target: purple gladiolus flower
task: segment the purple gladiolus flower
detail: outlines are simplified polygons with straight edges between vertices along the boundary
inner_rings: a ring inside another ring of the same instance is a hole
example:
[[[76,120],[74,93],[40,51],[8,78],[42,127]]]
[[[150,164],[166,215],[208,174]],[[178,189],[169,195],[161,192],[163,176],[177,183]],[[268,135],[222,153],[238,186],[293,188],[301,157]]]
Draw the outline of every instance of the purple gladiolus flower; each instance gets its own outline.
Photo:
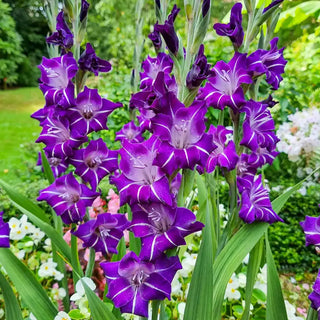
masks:
[[[70,130],[69,121],[64,117],[49,117],[42,123],[43,129],[39,137],[36,141],[37,143],[42,142],[46,145],[45,151],[50,154],[54,154],[56,156],[61,158],[72,155],[74,149],[78,148],[80,145],[88,140],[88,138],[79,133],[77,130]]]
[[[177,168],[186,168],[193,169],[196,164],[205,166],[207,160],[209,155],[215,147],[210,136],[204,132],[205,128],[204,116],[205,116],[207,109],[204,101],[195,101],[191,106],[187,108],[183,106],[176,111],[171,117],[163,114],[159,114],[152,119],[152,128],[155,135],[161,137],[162,142],[159,148],[158,155],[154,163],[167,173],[172,174]]]
[[[157,113],[167,114],[171,114],[180,107],[184,105],[177,99],[176,94],[177,87],[174,78],[168,85],[165,81],[165,75],[163,71],[160,71],[157,76],[152,87],[147,90],[142,91],[132,95],[130,103],[130,108],[138,108],[141,114],[144,118],[149,119],[153,118]]]
[[[40,195],[37,200],[40,201],[45,200],[54,210],[58,216],[61,216],[63,222],[67,224],[76,223],[82,220],[86,212],[86,207],[91,206],[96,197],[100,194],[91,190],[87,186],[78,183],[71,172],[69,174],[56,179],[55,182],[45,189],[40,191]]]
[[[306,240],[306,246],[312,245],[319,246],[320,246],[320,217],[314,217],[306,216],[305,221],[301,222],[300,223],[301,227],[302,227],[305,234]]]
[[[270,43],[270,50],[266,50],[260,49],[254,52],[247,58],[248,70],[253,73],[253,76],[259,76],[266,73],[266,80],[275,90],[279,88],[279,85],[282,80],[281,74],[284,73],[284,69],[287,62],[283,56],[283,52],[284,48],[278,50],[277,47],[278,38],[273,38]]]
[[[240,3],[236,3],[231,10],[231,14],[230,21],[228,24],[222,24],[218,23],[213,26],[213,27],[216,31],[217,34],[221,36],[228,36],[236,48],[240,48],[242,44],[244,36],[244,32],[242,26],[242,16],[241,12],[242,8],[242,4]]]
[[[90,89],[85,87],[83,92],[78,95],[75,104],[76,105],[68,110],[72,111],[68,116],[70,120],[70,124],[71,128],[76,130],[80,132],[84,135],[89,133],[93,131],[99,131],[107,128],[107,119],[109,115],[113,110],[122,106],[122,103],[114,103],[108,100],[101,98],[99,94],[97,89]]]
[[[44,121],[45,120],[49,117],[53,117],[52,116],[55,112],[56,111],[60,113],[61,111],[62,113],[62,109],[59,109],[59,106],[51,105],[52,106],[45,107],[38,110],[34,112],[31,116],[32,118],[38,120],[40,123],[40,127]]]
[[[250,100],[246,104],[240,111],[247,113],[245,119],[243,123],[243,138],[240,144],[246,146],[254,152],[260,147],[262,148],[266,148],[270,151],[274,151],[276,144],[279,140],[273,131],[275,128],[273,119],[269,111],[266,106],[261,103]]]
[[[132,143],[138,143],[144,141],[144,137],[142,136],[142,132],[143,132],[141,127],[134,124],[134,121],[131,121],[123,126],[123,127],[120,131],[116,133],[116,140],[123,142],[125,140],[127,140],[131,142]]]
[[[177,270],[182,268],[178,256],[167,257],[164,255],[160,257],[153,262],[148,262],[141,260],[134,252],[130,252],[124,256],[120,262],[104,262],[100,264],[105,273],[109,290],[107,295],[114,303],[115,307],[120,308],[122,313],[130,313],[148,318],[148,304],[150,300],[163,300],[167,297],[170,301],[171,287],[171,282]]]
[[[207,14],[210,8],[210,4],[211,0],[203,0],[202,9],[202,15],[204,18]]]
[[[217,164],[220,167],[226,168],[229,172],[235,168],[239,158],[237,154],[235,145],[233,141],[230,141],[226,144],[228,134],[232,134],[232,130],[228,130],[223,126],[218,125],[216,129],[212,124],[208,130],[208,134],[211,134],[213,138],[212,137],[213,144],[218,147],[212,151],[209,156],[207,161],[206,168],[207,173],[213,172]]]
[[[154,85],[154,83],[160,71],[164,73],[164,80],[166,84],[170,84],[172,82],[172,78],[169,76],[172,71],[173,65],[173,61],[169,56],[164,53],[159,53],[156,59],[149,56],[142,64],[142,69],[145,71],[140,73],[141,83],[140,88],[143,89],[149,88]]]
[[[124,214],[118,214],[104,213],[102,214],[98,214],[97,219],[91,220],[79,226],[77,230],[72,233],[83,241],[83,247],[92,247],[97,251],[95,252],[100,252],[104,255],[112,253],[117,254],[117,246],[120,240],[123,236],[123,232],[129,224]]]
[[[115,171],[118,167],[118,155],[116,151],[109,150],[103,140],[100,138],[96,140],[91,140],[88,145],[85,149],[75,150],[73,156],[69,159],[70,163],[74,165],[76,169],[75,173],[82,178],[85,182],[89,182],[92,190],[96,190],[99,183],[105,176]]]
[[[132,207],[133,217],[129,229],[133,232],[136,237],[142,238],[142,247],[140,255],[141,259],[153,260],[161,255],[165,250],[174,248],[185,244],[184,236],[185,237],[190,234],[201,230],[204,226],[201,222],[197,222],[195,214],[189,210],[185,208],[170,207],[159,203],[153,203],[146,205],[140,205]]]
[[[10,231],[9,223],[5,223],[3,220],[3,212],[0,212],[0,247],[4,247],[6,248],[10,247],[10,241],[9,237]]]
[[[263,187],[261,175],[259,175],[255,180],[253,184],[251,189],[244,189],[241,196],[241,208],[239,212],[239,215],[242,220],[247,223],[251,223],[255,221],[260,221],[267,222],[271,224],[277,221],[284,221],[273,211],[270,199],[269,198],[268,191]]]
[[[97,77],[99,72],[109,72],[112,68],[110,63],[109,62],[98,57],[97,57],[95,52],[93,48],[90,43],[86,43],[86,49],[81,55],[79,61],[78,60],[80,69],[89,71],[93,73],[94,73]]]
[[[62,49],[66,51],[72,47],[73,45],[73,35],[65,21],[64,14],[63,10],[58,14],[57,18],[56,31],[50,36],[46,38],[46,42],[52,44],[61,46]]]
[[[90,5],[86,0],[82,0],[81,5],[80,17],[78,18],[80,18],[80,22],[81,22],[87,17],[88,11]]]
[[[151,32],[148,36],[148,37],[152,42],[156,51],[160,50],[162,45],[162,41],[160,33],[156,31]]]
[[[239,161],[238,159],[237,168],[237,186],[240,193],[241,193],[246,189],[250,190],[252,187],[254,180],[255,175],[259,166],[259,164],[258,163],[252,164],[250,165],[248,161],[250,155],[246,154],[241,154]]]
[[[267,163],[271,165],[276,156],[280,153],[275,151],[270,151],[266,148],[258,148],[255,152],[250,154],[248,158],[248,164],[253,166],[260,167],[261,167]]]
[[[119,166],[121,173],[111,178],[111,182],[114,183],[119,191],[121,205],[128,203],[131,205],[135,203],[148,203],[149,201],[160,202],[170,205],[172,205],[172,196],[170,193],[168,180],[161,168],[153,164],[155,158],[158,152],[158,149],[160,142],[154,135],[148,140],[141,143],[131,143],[127,141],[123,141],[123,147],[119,152],[121,156],[121,160]]]
[[[263,13],[267,12],[267,11],[276,6],[280,5],[283,1],[284,0],[273,0],[270,5],[264,8]]]
[[[163,37],[169,50],[175,55],[177,55],[179,47],[179,40],[175,31],[174,26],[174,22],[178,13],[179,13],[180,9],[175,5],[174,6],[164,25],[159,25],[161,24],[156,23],[154,27],[154,30],[160,33]]]
[[[186,84],[189,90],[195,89],[195,88],[199,87],[204,80],[210,75],[210,64],[207,63],[207,59],[205,55],[204,54],[204,45],[202,44],[201,43],[198,54],[193,65],[192,65],[191,69],[187,75],[186,80]]]
[[[212,106],[215,108],[223,110],[225,106],[229,106],[236,112],[246,102],[241,84],[244,83],[250,84],[252,81],[245,68],[246,62],[246,54],[243,54],[236,52],[234,56],[228,64],[222,61],[220,61],[214,66],[212,70],[215,75],[209,78],[204,88],[201,89],[199,98],[206,100],[208,106]]]
[[[67,107],[73,104],[74,96],[74,85],[70,80],[76,75],[78,67],[76,61],[73,57],[72,53],[70,52],[60,57],[49,59],[43,57],[41,65],[38,66],[41,72],[41,79],[40,77],[41,84],[39,85],[44,95],[46,102],[46,107],[54,104],[58,104],[62,106]]]
[[[52,170],[54,177],[56,178],[58,177],[67,170],[69,164],[68,163],[68,157],[65,156],[61,157],[55,155],[54,152],[48,153],[49,152],[45,152],[48,162]],[[39,153],[37,164],[37,165],[42,166],[42,164],[41,153]]]
[[[311,307],[319,312],[320,306],[320,269],[319,271],[316,280],[312,288],[313,288],[313,290],[311,294],[308,297],[311,302]],[[318,319],[320,318],[320,314],[318,312]]]

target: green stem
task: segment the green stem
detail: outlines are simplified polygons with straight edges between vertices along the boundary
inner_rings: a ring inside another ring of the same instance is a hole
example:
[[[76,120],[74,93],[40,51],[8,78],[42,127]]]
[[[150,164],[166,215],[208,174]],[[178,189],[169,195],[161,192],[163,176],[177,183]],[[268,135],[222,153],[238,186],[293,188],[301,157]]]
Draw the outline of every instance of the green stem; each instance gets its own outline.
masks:
[[[93,270],[94,270],[95,262],[95,250],[92,248],[90,248],[89,258],[85,273],[85,276],[91,278]]]
[[[72,234],[71,235],[71,262],[72,264],[75,268],[75,270],[73,270],[73,275],[74,285],[79,279],[79,274],[82,278],[83,276],[83,272],[80,265],[79,258],[78,250],[77,237]],[[75,228],[76,224],[72,224],[72,228]]]

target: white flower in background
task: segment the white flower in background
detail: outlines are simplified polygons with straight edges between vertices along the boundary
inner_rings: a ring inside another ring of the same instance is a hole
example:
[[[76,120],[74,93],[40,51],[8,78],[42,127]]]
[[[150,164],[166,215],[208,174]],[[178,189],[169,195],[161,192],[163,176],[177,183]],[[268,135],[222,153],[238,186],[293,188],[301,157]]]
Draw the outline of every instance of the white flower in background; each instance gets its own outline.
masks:
[[[30,235],[32,239],[36,245],[40,242],[45,235],[45,233],[38,228],[34,228],[33,233],[30,234],[32,235]]]
[[[286,300],[284,301],[285,303],[286,310],[287,312],[288,320],[304,320],[304,318],[297,316],[296,315],[296,309],[293,305],[289,303],[290,302]]]
[[[50,238],[47,238],[44,242],[45,245],[43,246],[45,250],[49,252],[52,251],[51,240]]]
[[[256,288],[262,291],[266,296],[267,292],[267,265],[265,264],[263,268],[260,271],[257,276],[257,280],[254,286],[254,288]],[[265,304],[265,301],[258,301],[258,303],[263,304]]]
[[[182,269],[179,271],[181,276],[186,278],[187,276],[188,278],[189,273],[193,271],[194,267],[196,262],[197,254],[190,254],[187,252],[184,253],[184,258],[181,263],[182,265]]]
[[[180,275],[179,274],[178,272],[177,272],[174,277],[171,284],[171,291],[172,295],[177,296],[182,296],[182,292],[181,288],[182,286],[179,280]]]
[[[29,222],[28,221],[28,217],[25,215],[23,215],[20,219],[21,228],[24,229],[25,233],[28,234],[32,233],[34,231],[35,227],[34,225]]]
[[[53,298],[58,301],[58,300],[62,300],[66,295],[66,292],[64,288],[53,288],[51,291]]]
[[[318,151],[320,146],[320,110],[316,108],[308,108],[296,113],[288,116],[289,121],[280,125],[277,134],[281,141],[277,145],[279,151],[287,153],[289,160],[295,162],[301,159],[306,155],[309,156]]]
[[[177,308],[179,315],[179,320],[182,320],[183,319],[185,310],[186,304],[185,302],[180,302],[177,307]]]
[[[41,264],[40,269],[39,267],[38,274],[39,276],[44,278],[49,277],[55,277],[55,279],[59,281],[60,280],[63,278],[63,274],[56,270],[57,265],[58,264],[54,262],[52,258],[49,258],[45,263]]]
[[[236,274],[233,274],[227,285],[227,286],[224,298],[230,300],[237,300],[241,298],[241,295],[239,291],[237,290],[240,286],[239,280]]]
[[[21,223],[17,218],[13,217],[9,220],[10,231],[10,235],[9,235],[11,240],[20,240],[24,238],[26,234],[26,232]]]
[[[78,306],[80,311],[84,317],[85,318],[89,318],[91,314],[90,313],[89,308],[88,301],[86,297],[82,297],[82,298],[76,301],[75,302],[77,306]]]
[[[246,275],[244,273],[240,273],[239,275],[238,273],[238,277],[239,285],[242,289],[243,288],[246,286]]]
[[[63,311],[60,311],[54,319],[55,320],[71,320],[71,319],[67,313]]]
[[[15,254],[18,259],[22,260],[24,258],[25,254],[25,250],[20,250]]]
[[[85,296],[85,290],[83,286],[82,281],[89,287],[92,291],[96,289],[96,286],[92,279],[91,279],[87,277],[82,277],[76,284],[75,291],[76,291],[70,298],[71,301],[75,301],[79,300]]]
[[[4,315],[5,314],[4,309],[0,308],[0,317],[1,319]]]

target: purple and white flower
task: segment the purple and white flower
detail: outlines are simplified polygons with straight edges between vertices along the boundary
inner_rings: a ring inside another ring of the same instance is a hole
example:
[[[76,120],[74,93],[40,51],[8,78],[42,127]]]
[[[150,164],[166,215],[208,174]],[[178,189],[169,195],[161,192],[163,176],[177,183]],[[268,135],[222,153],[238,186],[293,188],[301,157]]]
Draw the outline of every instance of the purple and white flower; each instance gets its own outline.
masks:
[[[157,23],[155,24],[154,29],[155,31],[160,33],[164,39],[169,50],[173,55],[177,55],[179,48],[179,40],[175,31],[174,26],[174,22],[180,10],[175,4],[172,10],[164,24],[165,25],[161,25]]]
[[[201,44],[196,58],[194,63],[191,68],[191,69],[187,75],[186,80],[186,84],[189,90],[192,90],[198,88],[202,83],[211,74],[210,69],[211,65],[207,63],[207,59],[205,55],[204,54],[204,46],[205,45]]]
[[[97,56],[93,48],[89,42],[88,44],[87,42],[85,51],[81,54],[79,61],[79,65],[80,69],[85,71],[89,71],[95,74],[95,76],[98,76],[99,72],[108,72],[110,71],[112,67],[110,63],[109,62],[98,57]]]
[[[148,262],[141,260],[134,252],[130,252],[124,256],[120,262],[104,262],[100,264],[105,273],[108,286],[108,292],[107,297],[113,301],[115,307],[120,308],[122,313],[130,313],[148,318],[148,304],[150,300],[163,300],[167,297],[170,301],[171,287],[171,282],[177,270],[182,268],[178,256],[166,257],[164,254],[152,262]]]
[[[89,182],[92,190],[96,190],[99,183],[105,176],[115,171],[118,167],[118,155],[116,151],[109,150],[103,140],[100,138],[96,140],[91,140],[88,145],[85,149],[75,150],[73,156],[69,159],[70,163],[74,165],[76,169],[75,173],[82,178],[85,182]]]
[[[107,119],[110,113],[117,108],[121,107],[123,105],[120,103],[114,103],[106,99],[101,98],[99,94],[97,89],[90,89],[85,87],[83,92],[78,95],[74,106],[68,110],[73,111],[68,114],[68,118],[70,119],[70,124],[71,128],[76,130],[83,135],[85,135],[93,131],[99,131],[107,128]]]
[[[121,205],[128,203],[131,205],[135,203],[161,202],[172,206],[172,196],[169,189],[169,182],[163,170],[158,166],[154,164],[154,160],[158,152],[158,149],[160,142],[154,135],[150,139],[141,143],[131,143],[128,141],[124,141],[122,149],[118,150],[121,157],[119,168],[121,172],[111,178],[111,182],[114,183],[119,191]]]
[[[275,134],[274,131],[275,128],[274,121],[269,110],[266,105],[261,103],[250,100],[246,104],[240,111],[245,112],[246,116],[243,125],[243,138],[240,144],[246,146],[254,152],[256,152],[260,146],[260,148],[266,148],[270,151],[274,151],[277,143],[279,140]]]
[[[265,50],[261,49],[257,50],[247,57],[248,70],[256,77],[266,73],[266,81],[271,85],[273,89],[277,90],[283,78],[282,78],[281,74],[284,73],[284,69],[287,62],[284,58],[283,55],[284,48],[278,50],[277,46],[278,38],[275,38],[270,41],[270,50]]]
[[[142,69],[145,71],[140,73],[140,88],[143,89],[149,88],[153,85],[155,80],[157,77],[159,72],[164,72],[165,81],[168,85],[173,79],[169,76],[172,71],[173,67],[173,62],[169,55],[162,52],[160,52],[157,57],[158,58],[153,58],[149,56],[144,60],[142,64]]]
[[[306,221],[300,222],[300,224],[305,234],[306,242],[306,246],[312,245],[319,246],[320,246],[320,217],[315,217],[307,216],[306,215],[305,220]]]
[[[10,240],[9,236],[10,234],[10,230],[9,223],[5,223],[3,220],[3,212],[0,212],[0,247],[4,247],[6,248],[10,247]]]
[[[195,101],[191,106],[187,108],[183,106],[175,111],[173,115],[169,116],[164,114],[159,114],[152,119],[152,128],[155,135],[160,137],[162,141],[155,163],[163,170],[169,174],[172,174],[177,168],[186,168],[193,169],[196,164],[205,166],[207,160],[209,155],[215,147],[210,136],[205,133],[205,124],[204,119],[207,109],[204,101]]]
[[[241,207],[239,213],[240,218],[247,223],[251,223],[255,221],[261,221],[266,222],[271,224],[277,221],[283,221],[274,211],[272,208],[271,202],[269,198],[268,191],[263,187],[261,174],[254,180],[254,181],[251,189],[244,189],[241,195]]]
[[[74,149],[78,148],[82,143],[86,142],[88,138],[79,133],[77,130],[70,130],[69,121],[64,117],[58,117],[49,117],[42,123],[43,129],[39,137],[36,141],[37,143],[42,142],[46,145],[45,150],[47,153],[55,155],[57,157],[64,158],[64,157],[72,155]]]
[[[244,36],[244,32],[242,26],[242,16],[241,12],[242,8],[242,4],[241,3],[237,3],[232,7],[231,12],[230,21],[228,24],[224,24],[216,23],[213,27],[216,31],[217,34],[221,36],[228,36],[236,48],[240,48],[242,44]]]
[[[73,45],[73,35],[68,26],[65,20],[64,14],[63,10],[58,14],[57,18],[56,31],[50,36],[46,38],[46,42],[51,44],[58,45],[65,51],[69,50]]]
[[[215,170],[216,165],[225,168],[229,171],[233,170],[235,168],[239,158],[237,154],[235,144],[230,140],[227,144],[227,135],[232,134],[232,130],[228,130],[223,126],[218,125],[216,129],[212,124],[208,130],[208,134],[212,135],[212,139],[213,143],[217,148],[212,151],[209,156],[206,165],[206,171],[209,173]]]
[[[40,195],[37,200],[40,201],[44,200],[53,208],[57,215],[61,217],[64,223],[68,224],[72,223],[76,223],[82,220],[86,212],[86,207],[91,206],[96,197],[100,194],[91,190],[87,186],[78,183],[71,172],[69,174],[56,179],[55,182],[45,189],[40,191]]]
[[[72,53],[70,52],[62,56],[50,59],[43,57],[42,62],[38,67],[41,71],[41,75],[40,80],[41,82],[39,86],[43,93],[46,101],[46,107],[55,104],[60,105],[64,107],[68,107],[73,104],[74,100],[74,86],[71,80],[76,74],[78,69],[76,61],[73,57]]]
[[[126,218],[124,214],[119,214],[103,213],[98,215],[96,219],[90,220],[79,226],[77,230],[72,233],[83,241],[83,247],[90,247],[94,248],[96,252],[100,252],[104,255],[113,253],[117,255],[117,246],[120,240],[123,236],[123,232],[127,227],[129,223]]]
[[[245,102],[245,99],[243,90],[241,86],[242,83],[250,84],[252,80],[245,67],[246,65],[246,54],[243,54],[236,52],[234,56],[228,64],[223,61],[218,61],[211,71],[214,75],[208,78],[208,82],[206,83],[205,87],[201,89],[199,98],[205,100],[208,106],[212,106],[215,108],[223,110],[225,106],[230,106],[236,113]]]
[[[308,297],[311,302],[311,307],[319,312],[320,306],[320,269],[319,271],[316,280],[312,288],[313,288],[313,290],[311,294]],[[318,320],[320,316],[318,312]]]
[[[123,126],[123,127],[120,131],[116,133],[116,140],[123,142],[125,140],[127,140],[131,142],[132,143],[138,143],[144,141],[144,137],[142,135],[143,130],[142,130],[141,126],[136,126],[134,122],[135,121],[131,121]]]
[[[142,246],[140,256],[142,259],[153,260],[161,255],[166,250],[174,248],[185,244],[184,236],[185,237],[190,234],[201,230],[205,226],[200,222],[196,221],[196,217],[194,213],[186,208],[174,207],[170,207],[160,203],[152,203],[150,204],[142,205],[137,205],[132,208],[133,217],[129,229],[133,232],[135,236],[142,239]]]
[[[47,158],[49,164],[52,170],[53,174],[55,178],[59,177],[60,175],[66,171],[69,165],[67,156],[64,156],[60,157],[54,154],[54,152],[49,153],[45,151],[45,154]],[[37,164],[37,165],[42,166],[42,164],[41,153],[39,153]]]

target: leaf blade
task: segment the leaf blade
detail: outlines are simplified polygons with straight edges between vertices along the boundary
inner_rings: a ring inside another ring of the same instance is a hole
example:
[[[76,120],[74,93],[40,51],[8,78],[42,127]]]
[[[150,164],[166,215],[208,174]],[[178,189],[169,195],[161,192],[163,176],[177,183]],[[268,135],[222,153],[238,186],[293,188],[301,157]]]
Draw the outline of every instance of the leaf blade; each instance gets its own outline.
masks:
[[[7,248],[0,248],[0,262],[6,271],[9,277],[13,283],[24,302],[35,316],[39,320],[53,320],[56,315],[57,315],[58,311],[49,298],[41,285],[35,278],[31,271]]]

